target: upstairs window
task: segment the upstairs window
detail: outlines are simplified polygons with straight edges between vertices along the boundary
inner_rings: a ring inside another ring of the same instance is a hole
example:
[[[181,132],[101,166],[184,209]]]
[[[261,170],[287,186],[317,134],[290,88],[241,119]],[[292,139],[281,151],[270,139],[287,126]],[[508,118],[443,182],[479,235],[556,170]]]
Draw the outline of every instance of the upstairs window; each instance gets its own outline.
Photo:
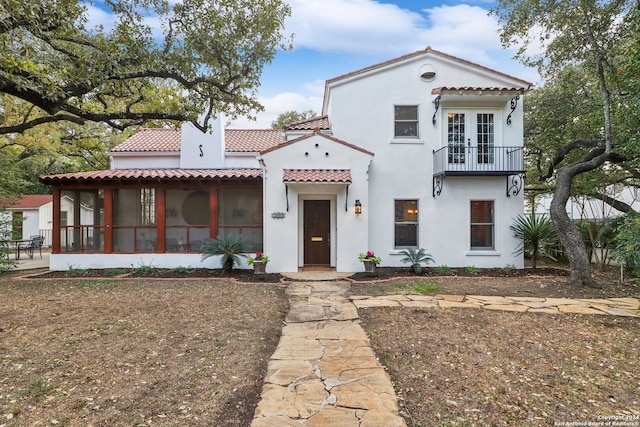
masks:
[[[418,138],[418,106],[395,106],[394,127],[395,128],[394,135],[397,138]]]

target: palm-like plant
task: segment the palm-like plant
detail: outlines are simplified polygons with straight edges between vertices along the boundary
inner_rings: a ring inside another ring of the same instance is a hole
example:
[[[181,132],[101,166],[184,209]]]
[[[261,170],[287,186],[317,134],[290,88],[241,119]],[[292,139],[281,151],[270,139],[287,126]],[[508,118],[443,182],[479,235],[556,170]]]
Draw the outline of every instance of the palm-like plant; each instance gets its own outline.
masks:
[[[421,248],[417,250],[413,248],[408,248],[399,252],[406,257],[400,260],[405,263],[410,263],[413,270],[416,274],[420,274],[422,271],[422,263],[426,264],[430,262],[435,262],[433,258],[430,254],[426,253],[425,249]]]
[[[520,240],[520,243],[514,252],[516,254],[524,254],[531,257],[533,270],[537,268],[537,262],[540,257],[545,257],[555,261],[552,249],[557,246],[558,239],[555,228],[550,218],[545,215],[540,216],[530,215],[525,216],[521,214],[516,218],[514,223],[510,227],[514,237]]]
[[[228,272],[232,270],[234,264],[240,264],[240,256],[244,257],[248,256],[242,252],[246,252],[249,244],[240,235],[230,234],[225,236],[220,236],[216,239],[208,239],[204,241],[201,250],[203,260],[215,255],[221,255],[221,262],[223,266],[223,272]]]

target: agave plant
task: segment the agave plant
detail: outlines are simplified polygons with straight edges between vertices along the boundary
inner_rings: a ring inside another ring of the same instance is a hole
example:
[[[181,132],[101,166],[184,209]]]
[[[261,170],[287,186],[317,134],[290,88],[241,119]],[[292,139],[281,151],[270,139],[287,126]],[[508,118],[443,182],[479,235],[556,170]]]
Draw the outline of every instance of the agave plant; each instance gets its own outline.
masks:
[[[514,223],[510,227],[514,237],[520,240],[520,243],[514,252],[516,254],[525,254],[531,257],[533,270],[537,268],[537,262],[540,257],[545,257],[555,261],[552,250],[557,245],[558,239],[553,223],[550,218],[545,215],[540,216],[530,215],[525,216],[521,214],[516,218]]]
[[[422,271],[422,263],[426,264],[430,262],[435,262],[433,258],[430,254],[426,253],[425,249],[421,248],[417,250],[413,248],[406,248],[399,253],[405,256],[401,261],[405,263],[410,263],[413,270],[416,274],[420,274]]]
[[[220,236],[216,239],[209,239],[205,240],[201,248],[202,260],[215,255],[221,255],[221,262],[223,266],[223,272],[230,272],[235,264],[240,264],[240,256],[244,257],[248,256],[243,252],[247,252],[248,244],[240,235],[232,234],[224,236]]]

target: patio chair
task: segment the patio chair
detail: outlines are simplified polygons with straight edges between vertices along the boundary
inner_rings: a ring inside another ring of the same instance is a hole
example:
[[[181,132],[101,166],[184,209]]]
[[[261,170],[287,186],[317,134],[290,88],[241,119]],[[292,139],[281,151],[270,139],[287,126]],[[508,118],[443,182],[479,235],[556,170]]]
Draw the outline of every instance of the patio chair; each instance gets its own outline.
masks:
[[[40,256],[42,260],[42,251],[41,251],[44,241],[44,236],[36,235],[31,235],[29,241],[19,245],[18,248],[18,253],[23,250],[32,260],[33,258],[35,250],[39,250]]]

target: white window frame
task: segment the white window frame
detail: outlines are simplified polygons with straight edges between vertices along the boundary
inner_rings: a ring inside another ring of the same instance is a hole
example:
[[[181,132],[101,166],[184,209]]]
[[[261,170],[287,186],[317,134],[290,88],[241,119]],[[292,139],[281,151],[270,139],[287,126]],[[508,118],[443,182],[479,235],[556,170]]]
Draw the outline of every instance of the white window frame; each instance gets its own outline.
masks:
[[[471,251],[494,251],[496,243],[496,234],[495,236],[496,225],[495,200],[470,200],[469,207],[469,225],[470,223],[469,232],[469,246]],[[474,202],[491,203],[492,217],[490,222],[480,222],[474,223],[472,216],[473,211],[472,206]],[[473,228],[479,226],[486,226],[491,225],[491,246],[473,246]]]
[[[394,243],[394,249],[399,250],[409,248],[419,248],[419,199],[402,198],[400,199],[394,199],[394,231],[393,235]],[[396,227],[399,225],[415,225],[415,245],[396,245],[397,236],[396,235]],[[396,206],[397,202],[415,202],[416,208],[416,221],[397,221],[397,217]]]
[[[400,105],[396,104],[394,105],[394,109],[393,134],[393,139],[398,139],[405,140],[403,139],[412,140],[416,140],[420,138],[420,134],[419,105]],[[398,135],[396,131],[396,125],[399,123],[415,123],[416,131],[416,135]],[[399,108],[415,108],[416,114],[415,120],[401,119],[397,119],[396,110]]]

